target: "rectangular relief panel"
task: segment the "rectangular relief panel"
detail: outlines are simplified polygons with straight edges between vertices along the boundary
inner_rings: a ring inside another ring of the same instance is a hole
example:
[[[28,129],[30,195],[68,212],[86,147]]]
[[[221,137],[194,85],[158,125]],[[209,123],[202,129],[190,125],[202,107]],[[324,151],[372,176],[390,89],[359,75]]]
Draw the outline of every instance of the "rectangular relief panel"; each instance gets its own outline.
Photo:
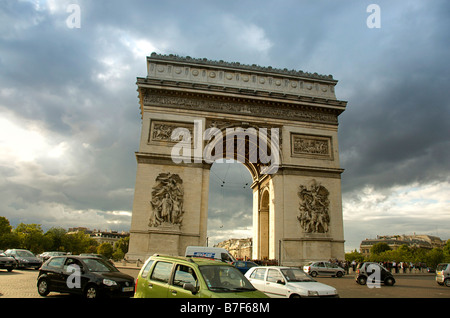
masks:
[[[331,136],[324,136],[301,134],[291,133],[291,157],[300,157],[314,159],[318,159],[333,160],[332,140]]]
[[[188,129],[191,137],[193,138],[194,128],[194,124],[190,124],[185,122],[179,122],[156,120],[151,120],[150,126],[150,130],[149,134],[148,143],[151,144],[163,145],[172,146],[180,141],[171,139],[172,133],[176,128],[183,128]]]

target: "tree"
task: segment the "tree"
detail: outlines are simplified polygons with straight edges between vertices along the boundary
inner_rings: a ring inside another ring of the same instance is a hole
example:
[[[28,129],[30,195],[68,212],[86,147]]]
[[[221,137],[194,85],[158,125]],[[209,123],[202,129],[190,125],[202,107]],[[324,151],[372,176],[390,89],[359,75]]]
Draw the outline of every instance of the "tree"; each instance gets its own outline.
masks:
[[[346,261],[351,262],[354,260],[357,262],[363,262],[364,260],[364,256],[355,249],[355,250],[349,253],[346,253],[345,256]]]
[[[109,259],[112,258],[113,252],[114,252],[113,247],[111,244],[104,242],[106,243],[102,243],[97,249],[97,253],[103,255]]]
[[[128,237],[122,238],[117,241],[114,246],[116,250],[119,249],[125,254],[128,252],[129,242],[129,235]]]
[[[8,219],[4,217],[0,217],[0,250],[5,250],[9,248],[16,248],[20,247],[20,241],[19,237],[16,233],[12,231],[12,228]]]
[[[28,224],[20,223],[13,231],[18,235],[20,242],[20,248],[27,249],[36,254],[44,251],[45,247],[49,245],[48,239],[44,238],[43,231],[40,224]]]
[[[444,253],[442,249],[438,248],[434,248],[431,250],[426,254],[425,261],[427,265],[428,266],[432,268],[436,268],[438,264],[444,261]]]
[[[374,244],[371,248],[370,253],[373,254],[380,254],[383,252],[391,250],[390,246],[388,244],[384,242],[379,242],[381,243]]]
[[[47,231],[44,236],[48,238],[51,243],[50,248],[49,246],[48,250],[55,251],[64,251],[65,249],[64,245],[65,239],[66,234],[67,236],[67,232],[66,230],[62,228],[53,227]]]
[[[83,253],[90,252],[91,250],[91,246],[96,246],[98,243],[87,234],[86,235],[83,231],[79,231],[79,232],[68,234],[64,236],[64,240],[63,245],[66,251],[70,252],[75,255]]]

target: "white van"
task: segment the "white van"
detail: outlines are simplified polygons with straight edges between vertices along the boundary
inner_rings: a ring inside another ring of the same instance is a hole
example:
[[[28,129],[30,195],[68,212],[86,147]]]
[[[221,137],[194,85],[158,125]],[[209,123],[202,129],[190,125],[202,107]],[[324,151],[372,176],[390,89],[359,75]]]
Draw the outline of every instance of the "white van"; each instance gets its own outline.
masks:
[[[186,249],[185,256],[188,257],[200,257],[213,259],[225,262],[231,263],[236,261],[236,260],[226,249],[222,248],[215,247],[193,246],[188,246]]]

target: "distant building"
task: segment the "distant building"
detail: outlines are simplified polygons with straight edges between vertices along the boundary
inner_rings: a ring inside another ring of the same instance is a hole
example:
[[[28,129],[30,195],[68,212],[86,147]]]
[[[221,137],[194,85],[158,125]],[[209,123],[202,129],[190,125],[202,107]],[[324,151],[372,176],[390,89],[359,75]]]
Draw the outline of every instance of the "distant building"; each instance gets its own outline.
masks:
[[[123,231],[119,233],[118,231],[111,231],[113,230],[106,231],[96,230],[98,229],[91,230],[85,227],[75,227],[73,228],[69,228],[68,230],[68,234],[71,234],[79,232],[83,232],[88,235],[99,243],[99,245],[105,243],[110,243],[112,246],[116,242],[122,238],[130,237],[130,233],[126,232]]]
[[[247,260],[252,258],[252,238],[247,238],[245,239],[230,239],[219,243],[214,246],[224,248],[237,259]]]
[[[114,243],[121,239],[121,238],[125,238],[130,236],[130,233],[126,232],[109,231],[105,231],[95,230],[90,234],[91,238],[95,239],[99,244],[108,243],[109,243],[114,246]]]
[[[416,235],[415,233],[412,235],[391,235],[379,236],[375,239],[366,239],[361,242],[360,247],[360,253],[366,256],[370,255],[370,251],[373,245],[380,243],[386,243],[393,250],[397,250],[401,245],[406,245],[410,247],[429,249],[436,248],[434,247],[441,248],[445,245],[445,241],[442,241],[439,237],[428,235]]]

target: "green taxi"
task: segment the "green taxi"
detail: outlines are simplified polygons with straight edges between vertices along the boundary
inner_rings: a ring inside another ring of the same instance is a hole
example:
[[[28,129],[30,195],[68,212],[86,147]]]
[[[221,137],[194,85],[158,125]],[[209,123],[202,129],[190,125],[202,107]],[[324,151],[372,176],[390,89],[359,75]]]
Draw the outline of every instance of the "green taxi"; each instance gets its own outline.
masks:
[[[253,286],[241,272],[232,265],[219,261],[201,258],[189,257],[176,257],[172,256],[152,255],[145,263],[141,269],[136,280],[134,297],[137,298],[268,298],[265,294],[255,289]]]

